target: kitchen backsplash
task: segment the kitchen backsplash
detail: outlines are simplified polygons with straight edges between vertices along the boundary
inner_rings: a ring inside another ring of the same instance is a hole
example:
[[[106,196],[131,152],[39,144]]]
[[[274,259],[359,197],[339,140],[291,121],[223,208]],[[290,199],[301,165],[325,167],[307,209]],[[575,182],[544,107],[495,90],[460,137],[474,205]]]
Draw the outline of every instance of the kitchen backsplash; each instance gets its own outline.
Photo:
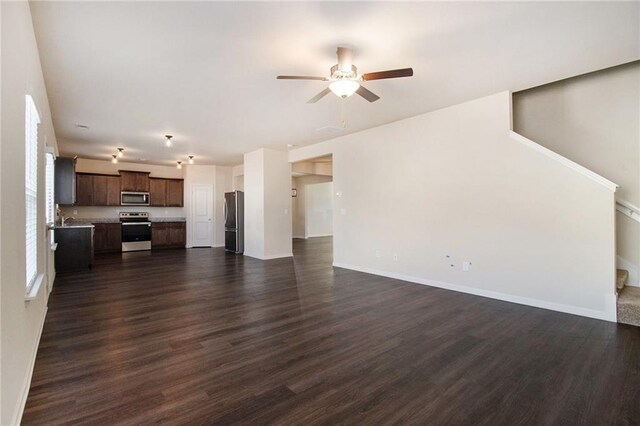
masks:
[[[60,206],[60,209],[65,218],[117,218],[120,211],[132,211],[149,212],[151,217],[185,217],[185,212],[183,207],[159,207],[137,206],[96,207],[88,206]]]

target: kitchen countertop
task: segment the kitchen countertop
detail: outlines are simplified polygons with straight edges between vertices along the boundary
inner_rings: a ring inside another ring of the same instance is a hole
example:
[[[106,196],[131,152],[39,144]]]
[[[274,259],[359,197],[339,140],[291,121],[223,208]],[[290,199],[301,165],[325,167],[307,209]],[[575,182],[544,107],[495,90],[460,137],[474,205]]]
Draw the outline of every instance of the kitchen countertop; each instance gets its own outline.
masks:
[[[65,224],[64,226],[60,225],[56,225],[54,229],[68,229],[87,228],[92,228],[96,227],[94,225],[89,223],[83,224],[76,223],[73,223],[69,224]]]
[[[120,223],[119,218],[79,218],[75,219],[73,218],[69,218],[67,223],[69,224],[64,227],[77,226],[79,227],[84,226],[94,226],[91,224],[102,223]],[[151,222],[186,222],[186,218],[182,217],[152,217],[148,219]]]

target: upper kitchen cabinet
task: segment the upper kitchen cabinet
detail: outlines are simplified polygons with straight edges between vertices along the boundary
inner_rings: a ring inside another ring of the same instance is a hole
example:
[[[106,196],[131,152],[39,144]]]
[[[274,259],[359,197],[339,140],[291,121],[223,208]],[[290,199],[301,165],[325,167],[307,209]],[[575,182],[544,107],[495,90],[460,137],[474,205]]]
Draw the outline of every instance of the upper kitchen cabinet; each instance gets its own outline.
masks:
[[[183,199],[184,187],[184,181],[181,179],[166,179],[166,206],[175,207],[183,207],[184,203]]]
[[[150,185],[149,172],[125,171],[120,171],[120,179],[121,191],[126,192],[150,192]]]
[[[81,206],[120,206],[120,176],[83,173],[76,173],[76,205]]]
[[[150,178],[150,206],[182,207],[183,207],[184,180],[180,179]]]
[[[74,158],[64,157],[58,157],[55,161],[55,165],[54,172],[55,176],[54,181],[54,197],[55,203],[63,205],[73,205],[76,201],[76,182],[75,165],[76,161]]]
[[[76,200],[75,205],[82,206],[92,206],[94,201],[93,184],[93,174],[76,173]]]
[[[166,198],[167,180],[159,178],[150,178],[150,206],[166,206]]]
[[[93,175],[93,205],[98,206],[120,206],[120,176],[102,175]]]

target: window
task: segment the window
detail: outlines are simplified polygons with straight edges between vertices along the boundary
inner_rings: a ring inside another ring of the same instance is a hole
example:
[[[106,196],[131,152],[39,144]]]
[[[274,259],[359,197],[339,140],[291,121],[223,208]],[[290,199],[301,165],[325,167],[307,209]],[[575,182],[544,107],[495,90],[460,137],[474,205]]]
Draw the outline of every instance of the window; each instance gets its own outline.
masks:
[[[40,122],[36,107],[31,96],[26,95],[25,122],[25,194],[26,228],[26,283],[28,290],[33,285],[37,276],[37,234],[38,228],[37,207],[38,203],[37,198],[38,158],[38,126]]]
[[[54,175],[55,159],[55,155],[51,152],[46,152],[46,174],[45,180],[46,188],[45,187],[46,195],[46,224],[53,224],[55,221],[55,213],[54,190],[55,179]]]

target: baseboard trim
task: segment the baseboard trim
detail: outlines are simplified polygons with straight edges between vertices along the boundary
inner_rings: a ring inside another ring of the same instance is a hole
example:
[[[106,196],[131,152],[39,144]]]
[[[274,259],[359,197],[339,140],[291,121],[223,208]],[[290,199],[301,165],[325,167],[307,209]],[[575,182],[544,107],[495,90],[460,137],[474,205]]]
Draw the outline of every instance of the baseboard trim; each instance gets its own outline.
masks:
[[[245,256],[252,257],[261,260],[269,260],[276,259],[280,258],[293,257],[292,253],[263,256],[256,255],[252,254],[244,253]]]
[[[323,237],[333,236],[333,234],[311,234],[313,235],[308,235],[307,238],[322,237]]]
[[[15,417],[11,424],[19,425],[20,424],[25,407],[29,392],[39,345],[46,317],[48,311],[48,307],[45,307],[34,348],[33,349],[25,382],[23,384],[23,388],[21,397],[17,404],[19,404],[15,413]]]
[[[617,322],[616,303],[616,294],[607,295],[606,306],[605,311],[600,311],[568,305],[551,302],[481,289],[437,281],[395,273],[389,272],[338,262],[334,262],[332,266],[386,277],[418,284],[430,286],[493,299],[550,310],[612,322]]]

